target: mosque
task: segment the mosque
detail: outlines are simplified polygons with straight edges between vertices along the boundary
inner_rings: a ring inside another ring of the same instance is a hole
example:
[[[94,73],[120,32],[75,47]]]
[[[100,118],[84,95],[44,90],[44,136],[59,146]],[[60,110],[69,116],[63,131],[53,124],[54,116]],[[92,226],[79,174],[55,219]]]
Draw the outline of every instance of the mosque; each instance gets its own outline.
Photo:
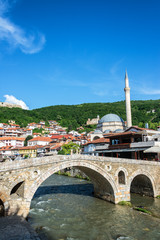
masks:
[[[125,124],[124,120],[121,117],[115,114],[109,113],[111,114],[107,114],[101,118],[98,122],[96,130],[91,134],[91,141],[100,138],[102,138],[104,134],[112,132],[116,133],[121,132],[132,126],[131,110],[130,95],[130,94],[129,82],[127,72],[126,70],[125,77],[125,87],[124,89],[125,93],[126,111],[126,118],[127,120]]]

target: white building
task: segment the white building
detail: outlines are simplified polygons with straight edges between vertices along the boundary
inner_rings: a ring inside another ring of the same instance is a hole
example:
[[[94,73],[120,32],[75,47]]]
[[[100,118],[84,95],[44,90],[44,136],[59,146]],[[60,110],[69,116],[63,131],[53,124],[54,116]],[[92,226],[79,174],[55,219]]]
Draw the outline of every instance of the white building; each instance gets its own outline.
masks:
[[[0,137],[4,136],[4,128],[0,127]]]
[[[28,146],[40,145],[44,146],[49,144],[51,142],[51,138],[47,137],[36,137],[28,141]]]
[[[24,146],[24,142],[25,138],[13,137],[0,137],[0,147],[9,146],[17,147],[21,147]]]
[[[0,153],[2,154],[2,158],[4,158],[4,156],[11,156],[12,154],[12,147],[7,146],[6,148],[5,146],[0,148]]]
[[[4,135],[10,137],[18,137],[22,135],[22,131],[21,133],[20,129],[16,128],[5,128],[4,131]]]

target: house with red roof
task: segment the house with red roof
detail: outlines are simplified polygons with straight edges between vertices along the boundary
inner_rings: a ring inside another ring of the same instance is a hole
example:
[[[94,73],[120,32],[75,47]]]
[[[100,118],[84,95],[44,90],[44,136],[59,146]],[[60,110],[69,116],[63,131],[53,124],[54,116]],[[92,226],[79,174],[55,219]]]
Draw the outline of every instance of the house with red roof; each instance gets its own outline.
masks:
[[[43,134],[40,133],[33,133],[33,138],[39,137]]]
[[[6,137],[0,137],[0,147],[9,146],[17,147],[21,147],[24,146],[24,142],[25,138],[15,137],[8,137],[4,136]]]
[[[131,127],[123,132],[106,133],[102,135],[105,136],[94,141],[99,141],[104,140],[104,138],[109,142],[107,146],[100,147],[96,147],[93,140],[90,144],[88,142],[87,144],[88,148],[84,145],[84,154],[92,154],[100,156],[116,157],[121,158],[137,159],[148,160],[159,160],[160,162],[160,132],[152,129],[144,128],[140,128],[136,126],[131,126]],[[90,148],[92,147],[92,149],[88,149]]]
[[[12,147],[10,146],[5,146],[0,148],[0,153],[2,156],[3,159],[4,157],[5,156],[11,156],[12,154]]]
[[[4,135],[10,137],[20,137],[22,134],[22,130],[21,132],[20,128],[14,127],[15,128],[11,127],[9,128],[5,128],[4,131]]]
[[[47,145],[52,141],[51,138],[47,137],[36,137],[28,141],[28,146],[40,145],[44,146]]]
[[[0,137],[4,136],[4,128],[0,127]]]
[[[99,155],[97,151],[100,150],[104,150],[108,149],[110,140],[107,138],[100,138],[86,143],[84,144],[83,145],[83,154],[92,155],[97,155],[97,156]]]
[[[24,131],[24,135],[29,136],[29,135],[32,136],[33,134],[33,130],[28,128],[26,129],[24,129],[23,133]]]

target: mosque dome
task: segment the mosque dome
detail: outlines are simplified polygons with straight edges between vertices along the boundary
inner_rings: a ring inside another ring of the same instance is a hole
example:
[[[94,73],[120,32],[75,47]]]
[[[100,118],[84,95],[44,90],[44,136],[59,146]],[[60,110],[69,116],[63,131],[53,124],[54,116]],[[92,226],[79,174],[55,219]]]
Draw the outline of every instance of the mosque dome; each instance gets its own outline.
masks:
[[[115,114],[108,114],[104,116],[99,120],[99,123],[112,122],[122,122],[123,124],[124,120],[122,118]]]
[[[111,131],[112,130],[108,129],[103,132],[105,133],[110,133]]]
[[[97,129],[93,132],[97,134],[98,134],[102,133],[102,131]]]
[[[117,129],[113,132],[116,133],[121,133],[125,131],[121,129]]]

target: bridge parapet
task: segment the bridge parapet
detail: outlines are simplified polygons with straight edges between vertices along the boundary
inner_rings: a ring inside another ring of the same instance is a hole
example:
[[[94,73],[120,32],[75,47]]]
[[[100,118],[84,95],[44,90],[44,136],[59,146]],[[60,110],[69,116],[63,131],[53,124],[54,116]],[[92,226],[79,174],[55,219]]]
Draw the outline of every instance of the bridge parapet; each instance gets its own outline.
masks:
[[[43,157],[27,159],[4,162],[1,162],[0,165],[0,172],[6,171],[26,168],[36,166],[44,165],[52,163],[56,163],[72,160],[72,161],[77,160],[91,161],[107,163],[119,163],[123,164],[127,163],[127,164],[151,166],[160,166],[160,162],[150,161],[144,160],[126,159],[122,158],[104,157],[95,156],[85,155],[76,154],[72,155],[58,155]]]

